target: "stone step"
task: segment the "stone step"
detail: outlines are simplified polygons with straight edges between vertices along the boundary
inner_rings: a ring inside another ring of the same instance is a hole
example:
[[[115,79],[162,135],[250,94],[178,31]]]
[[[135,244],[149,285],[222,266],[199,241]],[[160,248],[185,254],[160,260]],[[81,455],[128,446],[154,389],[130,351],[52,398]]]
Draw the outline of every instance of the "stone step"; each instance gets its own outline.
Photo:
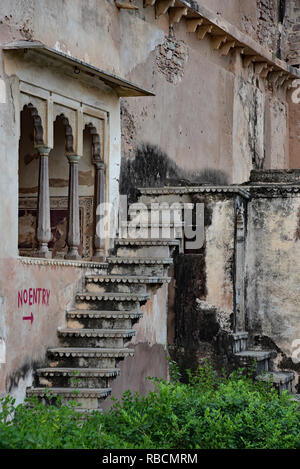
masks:
[[[110,257],[107,259],[108,263],[108,270],[110,274],[119,275],[144,275],[157,277],[161,276],[165,276],[169,266],[173,263],[173,259],[168,257],[166,258],[138,257],[140,258],[128,257]]]
[[[151,223],[138,221],[134,221],[128,222],[126,221],[121,223],[119,230],[119,238],[141,238],[154,239],[158,238],[169,239],[183,239],[184,222],[180,222],[170,223],[169,222],[163,223]]]
[[[272,357],[273,353],[269,351],[246,350],[234,354],[237,360],[239,366],[244,367],[252,367],[256,362],[256,374],[260,374],[263,372],[267,372],[270,368],[270,364],[269,362]]]
[[[298,404],[300,408],[300,394],[293,394],[291,400],[297,403],[298,403]]]
[[[100,408],[101,403],[111,392],[111,388],[77,388],[53,387],[50,389],[46,389],[42,387],[35,388],[27,388],[27,396],[30,397],[37,396],[43,403],[55,403],[59,397],[62,405],[67,404],[70,400],[75,402],[84,409],[96,409]]]
[[[67,312],[66,316],[67,318],[67,328],[87,328],[122,329],[131,328],[133,323],[137,322],[144,314],[139,310],[118,311],[116,310],[110,311],[76,310]]]
[[[76,300],[78,309],[85,309],[90,308],[97,309],[97,308],[105,310],[107,309],[111,310],[112,309],[120,310],[122,309],[126,310],[136,308],[138,308],[140,304],[144,304],[150,299],[150,295],[147,293],[134,293],[126,292],[122,293],[118,292],[83,292],[76,295]]]
[[[58,334],[62,341],[69,346],[99,348],[120,348],[135,335],[135,330],[131,329],[88,329],[62,328],[58,330]]]
[[[147,287],[161,285],[165,283],[169,283],[171,279],[170,277],[160,276],[162,277],[137,276],[103,275],[87,275],[86,278],[86,288],[88,292],[104,292],[111,291],[109,292],[130,293],[146,293]]]
[[[272,371],[271,371],[264,373],[260,374],[255,378],[257,381],[268,382],[272,383],[276,388],[281,395],[283,391],[293,392],[292,391],[293,385],[294,378],[295,380],[295,376],[293,372],[286,372],[282,371],[278,372]]]
[[[127,348],[108,348],[74,347],[59,347],[48,349],[48,355],[51,360],[50,367],[93,368],[117,368],[118,361],[128,357],[134,357],[134,350]]]
[[[131,247],[140,246],[148,246],[153,247],[166,246],[170,246],[179,247],[181,243],[181,241],[176,239],[172,239],[166,238],[167,239],[159,238],[152,238],[148,239],[138,238],[118,238],[115,243],[116,246],[133,246]]]
[[[185,225],[184,221],[165,221],[160,222],[160,221],[156,222],[146,221],[140,221],[136,227],[139,228],[147,228],[151,229],[160,228],[171,228],[169,229],[177,228],[181,228]],[[132,221],[122,221],[120,226],[122,227],[133,228],[135,227],[135,220],[130,220]]]
[[[118,368],[113,369],[87,368],[41,368],[36,370],[36,375],[37,387],[45,386],[47,387],[88,388],[105,388],[109,387],[109,382],[117,376],[119,375],[120,371]]]
[[[178,246],[164,245],[160,245],[154,246],[148,245],[142,246],[144,245],[130,245],[126,246],[118,246],[116,252],[116,256],[119,257],[145,258],[166,258],[171,257],[177,247]]]
[[[168,238],[166,239],[160,238],[154,239],[132,238],[128,237],[123,239],[119,238],[116,242],[115,245],[117,249],[116,254],[117,256],[130,257],[163,257],[161,258],[171,257],[176,249],[180,252],[182,252],[182,240],[178,239],[172,239]]]

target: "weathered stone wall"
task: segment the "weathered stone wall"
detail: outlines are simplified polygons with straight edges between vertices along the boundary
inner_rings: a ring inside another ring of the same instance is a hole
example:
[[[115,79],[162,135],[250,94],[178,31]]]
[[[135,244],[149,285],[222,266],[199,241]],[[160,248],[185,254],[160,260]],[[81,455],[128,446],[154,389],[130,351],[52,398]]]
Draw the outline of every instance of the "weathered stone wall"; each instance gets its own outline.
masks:
[[[217,369],[221,370],[223,366],[230,366],[230,338],[235,329],[235,320],[234,316],[235,300],[235,198],[223,196],[203,196],[197,195],[196,202],[205,204],[205,241],[203,246],[198,252],[179,255],[176,259],[174,275],[176,284],[175,303],[175,330],[174,339],[170,349],[172,357],[178,362],[183,375],[186,369],[194,369],[207,358],[213,362]]]
[[[153,7],[143,8],[143,0],[136,0],[139,11],[118,10],[112,0],[74,1],[71,6],[65,1],[61,9],[61,0],[51,2],[28,0],[21,3],[16,1],[2,3],[0,11],[0,33],[3,42],[19,39],[34,39],[109,71],[122,75],[155,91],[157,97],[123,100],[123,157],[134,157],[137,148],[146,143],[156,146],[183,170],[201,170],[208,167],[226,172],[229,181],[239,182],[247,180],[253,162],[256,158],[255,151],[262,145],[265,109],[258,104],[258,99],[263,104],[268,93],[263,83],[257,84],[251,75],[244,74],[235,64],[237,59],[233,56],[221,57],[212,48],[208,38],[198,42],[195,34],[187,34],[184,20],[170,29],[167,14],[156,19]],[[266,24],[261,24],[261,31],[272,31],[277,28],[276,18],[278,9],[277,0],[270,10],[274,18],[264,18],[265,5],[260,1],[252,0],[241,5],[237,0],[231,0],[226,6],[220,0],[211,2],[203,1],[205,5],[250,35],[258,41],[259,37],[255,26],[260,16]],[[259,138],[255,150],[252,142],[246,144],[242,155],[237,151],[236,140],[242,140],[247,133],[250,139]],[[257,110],[259,114],[257,124],[262,136],[255,135],[249,127],[248,116],[252,117]],[[245,83],[241,105],[234,99],[242,79]],[[264,141],[266,152],[273,152],[268,141]],[[284,113],[279,124],[284,126]],[[287,161],[286,148],[282,160]],[[274,99],[278,99],[277,92],[273,92]],[[243,112],[241,106],[250,109]],[[248,25],[254,25],[253,32]]]
[[[300,371],[299,364],[293,363],[291,358],[293,351],[293,341],[299,339],[300,335],[299,319],[300,277],[300,269],[299,265],[300,249],[299,229],[300,225],[300,196],[291,196],[283,197],[279,195],[271,198],[265,197],[254,198],[249,204],[248,209],[247,273],[247,315],[248,327],[254,342],[276,350],[280,353],[277,359],[279,368],[288,368]]]

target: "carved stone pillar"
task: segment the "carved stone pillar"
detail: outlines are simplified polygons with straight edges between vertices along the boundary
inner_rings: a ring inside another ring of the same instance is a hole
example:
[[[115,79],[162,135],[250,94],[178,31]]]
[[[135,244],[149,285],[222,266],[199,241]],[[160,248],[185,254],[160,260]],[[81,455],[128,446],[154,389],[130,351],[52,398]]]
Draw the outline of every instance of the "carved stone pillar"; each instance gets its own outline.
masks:
[[[68,206],[68,230],[67,241],[69,248],[68,252],[65,256],[66,259],[80,259],[80,256],[78,252],[78,249],[80,245],[80,230],[79,207],[78,178],[78,163],[81,156],[75,155],[68,155],[69,165],[69,183]]]
[[[51,253],[48,248],[48,244],[51,238],[50,211],[49,177],[48,164],[48,158],[51,148],[42,146],[37,148],[40,156],[39,169],[38,196],[37,219],[37,225],[36,236],[38,244],[38,248],[37,253],[38,257],[49,258],[51,257]]]
[[[244,211],[243,207],[240,207],[237,212],[236,229],[236,283],[235,287],[236,291],[236,332],[241,332],[245,331],[246,326],[245,321],[245,218]]]
[[[99,206],[105,203],[106,182],[105,179],[105,164],[100,161],[94,161],[95,167],[95,223],[94,246],[95,249],[93,259],[94,261],[103,262],[105,258],[105,238],[102,234],[105,233],[105,227],[106,223],[105,214],[102,208],[102,213]]]

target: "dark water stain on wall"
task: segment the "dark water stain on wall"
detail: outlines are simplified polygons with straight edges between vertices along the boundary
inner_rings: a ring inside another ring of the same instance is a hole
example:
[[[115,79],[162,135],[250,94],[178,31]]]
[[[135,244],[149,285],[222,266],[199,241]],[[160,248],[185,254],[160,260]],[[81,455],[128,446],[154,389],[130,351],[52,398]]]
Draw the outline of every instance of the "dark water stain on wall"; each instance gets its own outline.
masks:
[[[6,378],[6,389],[8,393],[13,391],[13,389],[17,388],[19,384],[20,380],[25,380],[25,379],[29,373],[33,373],[35,369],[40,368],[43,364],[43,362],[42,362],[27,360],[21,367],[17,369]]]
[[[121,161],[120,182],[120,194],[127,194],[129,198],[129,202],[135,201],[137,196],[139,187],[160,187],[168,185],[176,186],[181,185],[198,185],[202,184],[221,185],[228,185],[228,178],[225,172],[211,168],[207,168],[197,171],[188,171],[181,168],[156,146],[148,143],[142,143],[137,147],[134,158],[129,158],[123,157]]]

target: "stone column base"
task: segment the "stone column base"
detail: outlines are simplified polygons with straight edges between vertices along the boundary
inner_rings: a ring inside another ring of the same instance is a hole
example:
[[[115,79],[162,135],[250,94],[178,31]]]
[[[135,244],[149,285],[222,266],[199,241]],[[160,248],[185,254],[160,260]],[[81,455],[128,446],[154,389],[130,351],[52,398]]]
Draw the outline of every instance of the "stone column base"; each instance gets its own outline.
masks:
[[[78,252],[78,249],[76,248],[71,248],[67,254],[65,255],[65,259],[74,260],[80,260],[81,258],[81,257]]]

